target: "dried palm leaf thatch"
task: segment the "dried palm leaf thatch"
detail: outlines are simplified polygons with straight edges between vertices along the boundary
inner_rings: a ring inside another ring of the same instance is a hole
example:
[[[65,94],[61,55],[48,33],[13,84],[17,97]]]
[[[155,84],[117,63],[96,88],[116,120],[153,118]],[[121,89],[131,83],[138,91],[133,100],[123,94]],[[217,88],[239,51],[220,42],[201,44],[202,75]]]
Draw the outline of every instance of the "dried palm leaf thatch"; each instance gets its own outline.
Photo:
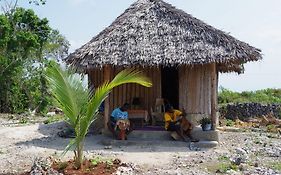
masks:
[[[168,66],[191,65],[217,63],[219,72],[229,72],[234,71],[240,73],[243,69],[243,63],[250,61],[256,61],[262,59],[261,50],[260,50],[236,39],[228,34],[215,28],[161,0],[139,0],[133,4],[108,27],[90,41],[77,50],[66,58],[67,63],[83,69],[91,67],[102,67],[103,65],[124,66],[133,66],[137,65],[146,66]]]

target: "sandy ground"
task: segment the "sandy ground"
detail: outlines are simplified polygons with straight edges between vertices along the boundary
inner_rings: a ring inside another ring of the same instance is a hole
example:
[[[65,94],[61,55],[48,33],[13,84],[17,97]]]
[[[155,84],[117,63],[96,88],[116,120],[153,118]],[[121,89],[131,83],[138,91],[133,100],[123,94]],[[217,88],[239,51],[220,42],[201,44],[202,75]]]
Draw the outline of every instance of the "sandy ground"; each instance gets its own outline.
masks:
[[[99,155],[104,157],[113,158],[118,158],[125,162],[131,164],[131,170],[127,172],[125,170],[122,174],[213,174],[220,172],[230,174],[281,174],[281,143],[280,135],[276,135],[258,132],[221,132],[220,137],[221,141],[218,147],[210,149],[203,149],[200,151],[189,150],[189,145],[178,147],[177,146],[169,147],[161,145],[118,146],[114,146],[110,149],[106,149],[100,142],[105,138],[100,135],[87,137],[85,145],[85,155],[89,158]],[[11,124],[2,124],[5,122],[1,121],[0,130],[0,174],[15,173],[29,171],[33,162],[36,157],[50,157],[48,156],[58,157],[68,143],[69,139],[57,137],[57,132],[61,130],[65,125],[61,122],[47,125],[43,124],[27,124],[22,126],[18,126]],[[234,168],[224,171],[223,163],[233,162],[238,165]],[[63,159],[68,159],[74,155],[70,151]]]

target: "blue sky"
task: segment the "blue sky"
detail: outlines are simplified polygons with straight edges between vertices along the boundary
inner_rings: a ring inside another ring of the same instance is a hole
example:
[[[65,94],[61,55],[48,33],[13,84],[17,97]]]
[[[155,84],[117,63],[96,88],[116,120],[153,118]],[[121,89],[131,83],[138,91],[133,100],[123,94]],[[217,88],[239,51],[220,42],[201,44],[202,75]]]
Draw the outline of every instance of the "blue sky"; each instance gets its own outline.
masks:
[[[267,88],[281,88],[281,9],[281,0],[212,0],[208,1],[204,0],[165,0],[175,6],[213,26],[230,34],[238,39],[256,47],[262,49],[263,56],[264,60],[257,62],[250,62],[245,65],[245,74],[239,75],[234,73],[220,74],[219,85],[229,89],[237,91],[252,90]],[[26,7],[34,9],[39,16],[48,18],[52,27],[59,30],[71,43],[71,52],[83,45],[105,28],[112,23],[115,18],[125,11],[135,0],[61,0],[57,1],[53,0],[47,0],[47,5],[37,7],[33,5],[21,4]],[[28,0],[20,0],[22,3]]]

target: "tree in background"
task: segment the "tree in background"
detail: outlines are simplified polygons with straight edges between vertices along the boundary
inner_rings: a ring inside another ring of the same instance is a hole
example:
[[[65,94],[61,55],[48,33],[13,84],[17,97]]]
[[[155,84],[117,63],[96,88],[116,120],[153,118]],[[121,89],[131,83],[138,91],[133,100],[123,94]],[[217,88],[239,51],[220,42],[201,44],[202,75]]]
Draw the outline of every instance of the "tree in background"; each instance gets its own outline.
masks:
[[[38,112],[44,112],[49,102],[46,81],[44,74],[46,66],[51,56],[58,60],[67,55],[69,44],[67,40],[56,30],[51,29],[46,18],[41,19],[35,14],[33,10],[16,7],[16,2],[15,4],[15,8],[11,8],[0,15],[0,97],[0,112],[18,113],[26,111],[28,109],[35,110]]]

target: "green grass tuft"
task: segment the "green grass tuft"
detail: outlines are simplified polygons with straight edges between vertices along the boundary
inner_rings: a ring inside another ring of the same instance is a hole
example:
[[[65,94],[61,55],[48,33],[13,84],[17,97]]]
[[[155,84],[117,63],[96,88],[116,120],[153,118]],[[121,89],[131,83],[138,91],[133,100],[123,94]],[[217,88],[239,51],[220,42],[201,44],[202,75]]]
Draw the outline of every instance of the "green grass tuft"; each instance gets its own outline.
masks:
[[[269,168],[275,169],[273,170],[281,171],[281,162],[271,162],[268,164]]]

